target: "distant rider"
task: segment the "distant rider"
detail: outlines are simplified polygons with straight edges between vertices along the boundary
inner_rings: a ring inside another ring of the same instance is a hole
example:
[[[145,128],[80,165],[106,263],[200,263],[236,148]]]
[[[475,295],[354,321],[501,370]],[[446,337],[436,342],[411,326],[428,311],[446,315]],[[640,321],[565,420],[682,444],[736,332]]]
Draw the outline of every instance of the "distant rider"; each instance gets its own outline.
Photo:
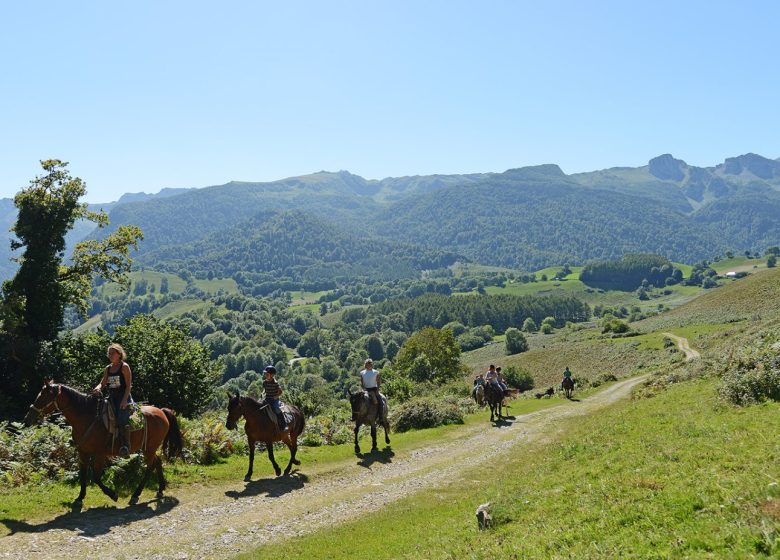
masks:
[[[380,376],[379,372],[373,368],[373,362],[371,359],[367,359],[364,363],[365,369],[360,372],[361,382],[361,386],[367,393],[371,402],[377,407],[378,413],[378,417],[382,417],[381,399],[379,394]]]

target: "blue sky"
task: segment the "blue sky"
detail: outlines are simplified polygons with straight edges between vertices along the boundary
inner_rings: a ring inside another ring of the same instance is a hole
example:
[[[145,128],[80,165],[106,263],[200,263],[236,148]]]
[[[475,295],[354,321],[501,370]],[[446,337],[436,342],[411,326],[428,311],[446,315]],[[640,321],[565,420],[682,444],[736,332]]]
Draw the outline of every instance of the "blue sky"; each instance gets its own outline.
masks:
[[[69,161],[71,172],[87,181],[89,202],[111,201],[125,192],[155,192],[165,187],[202,187],[234,180],[264,181],[321,170],[347,170],[368,178],[418,174],[483,172],[544,163],[558,163],[568,173],[618,166],[638,166],[666,151],[695,165],[711,166],[730,156],[754,152],[773,158],[780,156],[780,48],[777,29],[779,2],[479,2],[394,0],[385,2],[8,2],[0,13],[0,131],[0,197],[10,197],[39,172],[38,160],[53,157]]]

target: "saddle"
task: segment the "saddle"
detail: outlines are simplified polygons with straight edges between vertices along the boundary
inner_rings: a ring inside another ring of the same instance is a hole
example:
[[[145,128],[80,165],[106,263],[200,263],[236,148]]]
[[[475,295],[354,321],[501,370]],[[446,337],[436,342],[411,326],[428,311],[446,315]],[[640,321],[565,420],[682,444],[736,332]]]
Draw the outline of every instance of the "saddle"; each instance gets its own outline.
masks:
[[[114,436],[118,436],[118,429],[114,407],[112,405],[109,398],[105,398],[100,401],[100,407],[98,411],[98,415],[107,431]],[[128,424],[133,431],[144,429],[146,420],[141,410],[141,406],[136,403],[131,403],[129,407],[131,411]]]
[[[292,412],[286,403],[280,401],[280,408],[284,416],[286,422],[288,426],[293,426],[294,418]],[[277,415],[276,414],[271,406],[266,404],[264,408],[265,408],[266,413],[275,427],[277,431],[280,431],[280,428]]]

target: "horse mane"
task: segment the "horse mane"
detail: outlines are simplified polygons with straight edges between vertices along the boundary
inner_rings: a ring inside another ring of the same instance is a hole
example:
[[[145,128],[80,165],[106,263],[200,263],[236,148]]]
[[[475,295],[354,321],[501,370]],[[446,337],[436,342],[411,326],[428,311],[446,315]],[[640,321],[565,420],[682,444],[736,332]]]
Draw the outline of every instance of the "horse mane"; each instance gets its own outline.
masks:
[[[258,401],[254,398],[250,396],[246,395],[247,396],[239,396],[243,405],[245,403],[250,405],[249,408],[253,411],[260,411],[262,407],[266,406],[265,404]]]
[[[73,406],[79,409],[83,409],[89,407],[93,402],[97,400],[95,396],[82,393],[79,391],[60,383],[59,386],[64,393],[66,393],[73,403]]]

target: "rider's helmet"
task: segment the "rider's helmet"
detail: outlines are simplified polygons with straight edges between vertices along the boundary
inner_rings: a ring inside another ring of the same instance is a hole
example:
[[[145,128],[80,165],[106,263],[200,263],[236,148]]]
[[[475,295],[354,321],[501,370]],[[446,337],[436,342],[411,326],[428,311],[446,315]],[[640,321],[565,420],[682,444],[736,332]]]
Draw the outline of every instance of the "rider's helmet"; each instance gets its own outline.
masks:
[[[264,373],[268,373],[272,375],[275,375],[276,373],[276,369],[274,366],[270,365],[264,368]]]

